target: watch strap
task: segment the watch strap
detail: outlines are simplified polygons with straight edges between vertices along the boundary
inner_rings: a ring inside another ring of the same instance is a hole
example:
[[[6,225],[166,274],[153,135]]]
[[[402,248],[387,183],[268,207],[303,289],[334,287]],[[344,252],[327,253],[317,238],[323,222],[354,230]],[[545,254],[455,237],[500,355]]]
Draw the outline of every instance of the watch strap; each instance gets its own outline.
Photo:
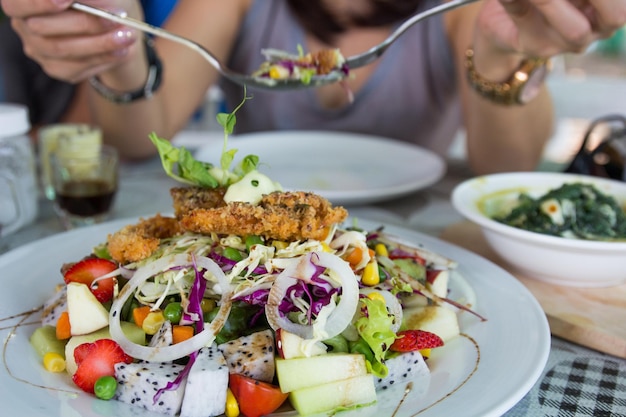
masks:
[[[148,64],[148,75],[144,86],[134,91],[126,92],[121,92],[110,88],[102,83],[98,76],[89,77],[89,82],[92,87],[97,92],[106,99],[117,104],[124,104],[133,102],[142,99],[148,99],[157,91],[161,84],[162,80],[162,63],[157,54],[154,48],[152,39],[146,37],[144,40],[146,56]]]
[[[535,70],[548,64],[548,60],[543,58],[529,58],[522,61],[519,66],[507,80],[503,82],[496,82],[486,79],[476,71],[474,64],[474,50],[470,48],[466,50],[465,59],[465,64],[467,79],[469,84],[477,93],[493,102],[503,105],[520,105],[525,103],[521,99],[521,91],[530,78],[530,74]]]

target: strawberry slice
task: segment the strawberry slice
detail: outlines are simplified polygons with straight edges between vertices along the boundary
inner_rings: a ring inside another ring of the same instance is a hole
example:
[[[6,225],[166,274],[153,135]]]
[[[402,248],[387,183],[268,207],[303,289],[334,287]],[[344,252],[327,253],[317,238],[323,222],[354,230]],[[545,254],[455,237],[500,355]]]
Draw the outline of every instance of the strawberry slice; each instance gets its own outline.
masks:
[[[95,258],[87,258],[78,262],[72,266],[65,272],[64,277],[65,283],[76,282],[86,284],[97,299],[102,303],[110,301],[113,297],[115,282],[115,278],[108,278],[94,282],[95,279],[111,272],[118,268],[114,262],[105,259]]]
[[[437,335],[431,332],[420,330],[405,330],[397,333],[398,338],[393,343],[390,347],[390,351],[401,352],[406,352],[439,347],[444,345],[443,340]]]
[[[96,381],[103,376],[115,376],[114,364],[122,362],[131,363],[134,359],[127,355],[116,342],[110,339],[99,339],[92,343],[87,343],[79,345],[76,349],[74,354],[78,367],[72,378],[75,384],[84,391],[93,394]]]

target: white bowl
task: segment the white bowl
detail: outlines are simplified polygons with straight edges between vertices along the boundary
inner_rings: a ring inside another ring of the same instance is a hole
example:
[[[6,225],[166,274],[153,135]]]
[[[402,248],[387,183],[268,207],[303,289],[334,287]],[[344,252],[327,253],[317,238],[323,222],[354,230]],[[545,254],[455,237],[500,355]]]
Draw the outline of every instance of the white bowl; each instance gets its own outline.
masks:
[[[488,212],[487,203],[501,204],[507,200],[515,199],[521,191],[537,197],[565,183],[580,182],[593,184],[603,193],[613,196],[622,207],[626,207],[626,183],[581,175],[558,173],[528,172],[495,174],[473,178],[458,185],[452,192],[452,204],[461,215],[479,225],[487,241],[495,252],[504,260],[528,277],[560,285],[582,287],[603,287],[617,285],[626,282],[626,241],[598,241],[571,239],[532,232],[509,226],[491,219]]]

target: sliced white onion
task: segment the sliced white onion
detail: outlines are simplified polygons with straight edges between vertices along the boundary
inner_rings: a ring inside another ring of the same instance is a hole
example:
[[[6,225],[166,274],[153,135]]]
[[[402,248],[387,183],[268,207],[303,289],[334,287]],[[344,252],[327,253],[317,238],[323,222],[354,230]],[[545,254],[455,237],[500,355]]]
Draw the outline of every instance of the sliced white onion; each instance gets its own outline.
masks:
[[[315,337],[313,325],[302,325],[291,321],[280,314],[279,307],[282,301],[286,296],[287,290],[299,280],[309,282],[316,270],[315,266],[321,266],[327,269],[330,276],[341,284],[342,291],[340,299],[337,305],[328,316],[321,331],[324,339],[333,337],[341,333],[351,322],[357,307],[359,297],[357,279],[347,262],[335,255],[325,252],[311,252],[296,259],[287,266],[277,277],[270,291],[265,309],[268,322],[274,330],[280,328],[306,339],[311,339]]]
[[[396,334],[401,325],[403,317],[403,312],[402,307],[397,297],[393,295],[390,291],[368,287],[367,288],[363,288],[359,291],[366,296],[372,293],[377,293],[381,295],[385,300],[386,306],[388,310],[394,317],[394,321],[392,325],[391,330]]]
[[[169,346],[155,348],[134,343],[125,336],[121,328],[120,319],[122,308],[128,298],[132,296],[140,284],[158,274],[173,267],[186,266],[192,267],[192,261],[189,254],[179,254],[160,258],[138,269],[130,280],[122,289],[118,297],[114,299],[109,315],[109,327],[111,336],[129,356],[140,360],[159,362],[169,362],[186,356],[212,343],[216,335],[222,328],[230,312],[232,291],[230,284],[222,271],[214,261],[204,256],[199,256],[194,260],[198,268],[205,269],[216,278],[222,291],[219,310],[212,322],[204,324],[204,329],[186,341]]]

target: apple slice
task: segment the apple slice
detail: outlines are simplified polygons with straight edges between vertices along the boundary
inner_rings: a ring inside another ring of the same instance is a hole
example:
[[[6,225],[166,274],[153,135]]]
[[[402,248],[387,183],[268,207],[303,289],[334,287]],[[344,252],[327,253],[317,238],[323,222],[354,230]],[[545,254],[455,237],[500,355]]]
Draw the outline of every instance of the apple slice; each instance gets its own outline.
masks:
[[[326,384],[332,382],[367,374],[366,362],[364,356],[360,354],[329,353],[324,355],[314,356],[306,358],[282,359],[276,358],[276,371],[280,386],[282,392],[288,392],[309,387]]]
[[[289,400],[293,406],[300,415],[307,415],[333,411],[340,408],[371,404],[377,400],[374,383],[374,379],[371,374],[367,374],[306,388],[299,389],[294,391],[289,394]]]
[[[452,309],[442,306],[427,306],[425,307],[415,307],[403,310],[403,322],[400,330],[414,329],[415,330],[424,330],[438,335],[445,343],[460,334],[457,314]]]
[[[276,337],[277,351],[280,357],[284,359],[289,359],[315,356],[325,354],[327,349],[323,343],[317,341],[307,340],[295,334],[280,328],[276,329]]]
[[[86,284],[75,282],[71,282],[67,284],[67,306],[72,336],[91,333],[107,326],[109,322],[109,313],[106,309],[97,299]]]

